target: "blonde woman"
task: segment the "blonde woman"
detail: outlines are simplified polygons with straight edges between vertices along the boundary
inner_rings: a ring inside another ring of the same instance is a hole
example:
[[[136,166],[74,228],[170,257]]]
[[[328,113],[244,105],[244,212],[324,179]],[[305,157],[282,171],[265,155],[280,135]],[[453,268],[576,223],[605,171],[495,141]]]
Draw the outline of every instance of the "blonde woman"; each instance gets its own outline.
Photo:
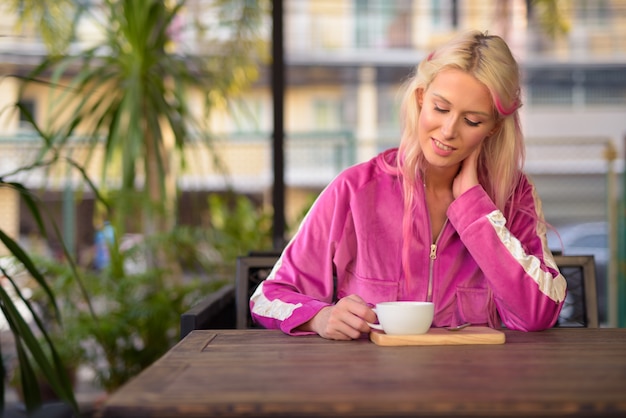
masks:
[[[524,158],[523,136],[519,125],[520,79],[518,65],[502,38],[475,31],[462,34],[430,54],[419,66],[407,84],[402,106],[402,136],[399,148],[386,151],[369,161],[345,170],[322,192],[277,263],[268,279],[257,288],[250,302],[253,319],[263,327],[278,328],[291,335],[315,333],[330,339],[357,339],[370,330],[367,322],[377,321],[371,306],[382,301],[404,300],[433,301],[435,308],[433,327],[453,326],[466,323],[534,332],[554,326],[566,294],[566,285],[547,246],[542,209],[534,188],[522,170]]]

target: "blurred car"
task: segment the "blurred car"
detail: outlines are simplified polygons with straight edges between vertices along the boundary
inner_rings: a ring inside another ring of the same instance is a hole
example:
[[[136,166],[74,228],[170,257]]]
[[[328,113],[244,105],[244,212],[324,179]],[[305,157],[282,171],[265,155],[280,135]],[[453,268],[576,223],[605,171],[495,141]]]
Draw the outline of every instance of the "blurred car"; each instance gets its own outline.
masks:
[[[559,237],[552,230],[548,234],[548,241],[550,249],[555,253],[561,253],[564,255],[593,255],[595,259],[599,320],[602,323],[607,321],[607,269],[609,256],[608,239],[608,222],[590,222],[563,226],[557,228]]]

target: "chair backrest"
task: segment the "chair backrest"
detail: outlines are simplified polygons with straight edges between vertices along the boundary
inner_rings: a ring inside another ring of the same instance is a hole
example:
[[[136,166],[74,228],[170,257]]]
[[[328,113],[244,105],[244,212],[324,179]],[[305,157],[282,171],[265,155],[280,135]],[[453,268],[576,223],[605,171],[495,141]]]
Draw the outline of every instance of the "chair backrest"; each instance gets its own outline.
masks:
[[[560,271],[567,281],[567,296],[562,310],[556,325],[558,327],[578,327],[599,328],[598,306],[596,284],[595,260],[593,255],[555,255],[555,260]]]
[[[211,293],[196,303],[188,310],[182,313],[180,317],[180,339],[184,338],[187,334],[194,330],[203,329],[232,329],[235,325],[235,286],[232,282],[225,285],[217,291]]]
[[[235,292],[236,320],[236,329],[254,328],[251,317],[249,307],[249,300],[253,293],[261,282],[267,278],[278,258],[280,254],[270,253],[251,253],[250,255],[238,257],[236,263]]]
[[[249,299],[256,288],[269,274],[281,254],[272,252],[252,252],[247,256],[239,256],[236,261],[236,273],[235,282],[227,284],[217,291],[206,296],[181,315],[180,320],[180,335],[181,339],[194,330],[201,329],[238,329],[253,328],[249,307]]]
[[[234,325],[238,329],[254,328],[249,309],[249,299],[260,283],[267,278],[279,257],[278,253],[252,253],[237,258],[235,283],[224,287],[219,291],[208,296],[181,316],[181,339],[194,329],[219,328],[230,328]],[[580,255],[574,256],[556,255],[555,260],[561,272],[568,284],[568,294],[556,326],[561,327],[582,327],[595,328],[599,327],[596,285],[595,262],[593,255]]]
[[[568,285],[567,296],[556,326],[561,327],[576,327],[599,328],[598,306],[596,284],[595,260],[593,255],[556,255],[555,260]],[[236,273],[236,329],[254,328],[249,310],[249,300],[252,294],[261,281],[265,280],[278,259],[279,254],[254,254],[238,257]]]

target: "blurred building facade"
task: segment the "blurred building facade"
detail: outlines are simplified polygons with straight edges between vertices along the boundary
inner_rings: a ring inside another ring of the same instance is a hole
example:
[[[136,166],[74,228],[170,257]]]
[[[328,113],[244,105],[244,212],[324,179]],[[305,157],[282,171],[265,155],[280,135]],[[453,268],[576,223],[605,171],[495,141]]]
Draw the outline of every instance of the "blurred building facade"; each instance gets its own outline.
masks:
[[[285,151],[288,219],[299,213],[311,194],[315,195],[343,168],[367,159],[399,142],[398,101],[402,83],[422,58],[439,43],[461,30],[478,29],[505,37],[522,66],[524,80],[522,121],[528,144],[527,170],[537,183],[548,221],[555,225],[609,219],[611,203],[617,200],[615,180],[623,168],[626,116],[626,0],[560,1],[559,18],[571,27],[565,35],[550,37],[541,23],[544,16],[531,0],[284,0],[286,78],[285,115]],[[271,148],[272,102],[269,68],[265,68],[264,75],[242,96],[233,99],[228,109],[212,111],[211,125],[220,140],[217,148],[231,174],[231,182],[237,190],[268,201],[273,181]],[[0,67],[4,74],[27,73],[45,53],[44,46],[33,30],[14,31],[15,16],[0,13]],[[33,152],[32,132],[23,114],[0,112],[0,175],[11,172]],[[187,194],[221,191],[227,186],[206,150],[188,148],[188,168],[180,175],[179,186]],[[67,179],[67,170],[60,166],[56,171],[20,180],[32,187],[46,186],[51,203],[62,203],[64,190],[78,179]],[[17,233],[24,228],[15,199],[0,192],[0,208],[2,228]],[[44,118],[50,98],[44,88],[28,90],[21,103],[38,118]],[[0,105],[3,109],[17,101],[18,82],[6,78],[0,84]],[[79,31],[80,42],[88,42],[99,35],[86,20]],[[192,34],[181,34],[179,43],[190,51],[202,51]],[[195,91],[188,96],[200,106],[205,92]],[[190,0],[188,13],[194,13],[193,4],[204,0]],[[97,181],[99,167],[90,168]],[[91,1],[92,8],[97,9],[98,1]],[[181,27],[185,27],[185,16],[181,16]],[[72,153],[80,154],[79,145]]]

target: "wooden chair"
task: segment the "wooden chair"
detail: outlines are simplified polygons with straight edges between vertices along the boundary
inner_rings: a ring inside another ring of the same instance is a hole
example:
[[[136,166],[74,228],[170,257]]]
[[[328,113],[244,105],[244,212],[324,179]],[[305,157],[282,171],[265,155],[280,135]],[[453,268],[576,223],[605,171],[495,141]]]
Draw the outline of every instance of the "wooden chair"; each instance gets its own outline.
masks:
[[[235,283],[223,286],[219,291],[207,296],[187,311],[181,315],[180,328],[180,335],[181,339],[194,329],[237,329],[254,328],[249,310],[249,300],[252,294],[261,281],[265,280],[279,257],[279,253],[267,252],[252,252],[248,255],[238,257],[236,263]]]
[[[192,331],[198,329],[228,329],[235,328],[235,284],[227,284],[217,291],[208,295],[182,314],[180,318],[180,338],[183,338]]]
[[[598,303],[597,298],[596,281],[595,260],[593,255],[555,255],[555,260],[568,285],[568,293],[562,310],[556,325],[558,327],[575,327],[598,328],[599,324]]]
[[[265,280],[278,259],[279,254],[269,253],[252,253],[247,256],[241,256],[237,258],[235,283],[224,286],[218,291],[209,295],[186,312],[181,315],[180,334],[181,339],[194,329],[242,329],[254,327],[249,310],[249,298],[261,281]],[[556,255],[555,260],[568,284],[568,295],[556,326],[561,327],[578,327],[599,328],[598,306],[596,294],[595,263],[593,256],[574,256]]]
[[[242,257],[238,257],[236,267],[236,291],[235,295],[236,317],[236,329],[254,328],[249,308],[250,298],[260,283],[268,277],[274,265],[279,258],[278,254],[263,255],[263,254],[256,255],[254,254]]]

